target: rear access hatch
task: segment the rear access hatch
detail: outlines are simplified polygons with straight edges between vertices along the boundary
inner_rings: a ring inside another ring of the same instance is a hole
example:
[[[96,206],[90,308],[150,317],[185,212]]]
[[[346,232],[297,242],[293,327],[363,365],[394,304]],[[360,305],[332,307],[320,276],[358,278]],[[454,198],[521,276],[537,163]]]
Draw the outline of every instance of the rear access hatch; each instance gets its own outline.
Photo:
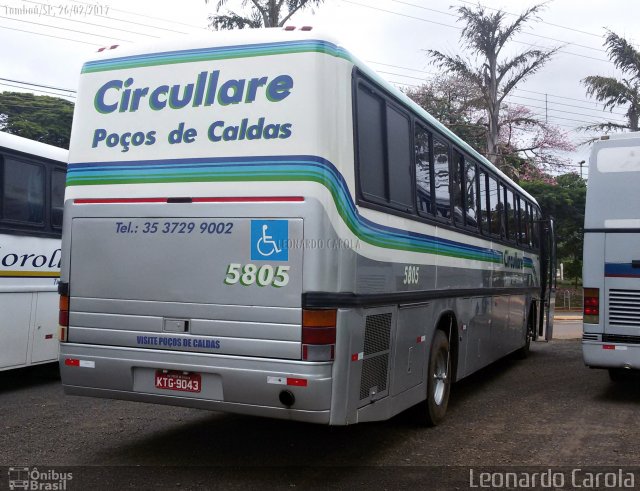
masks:
[[[214,353],[299,359],[301,329],[302,249],[290,248],[289,244],[303,237],[303,219],[219,218],[74,218],[72,222],[70,280],[70,317],[69,342]]]

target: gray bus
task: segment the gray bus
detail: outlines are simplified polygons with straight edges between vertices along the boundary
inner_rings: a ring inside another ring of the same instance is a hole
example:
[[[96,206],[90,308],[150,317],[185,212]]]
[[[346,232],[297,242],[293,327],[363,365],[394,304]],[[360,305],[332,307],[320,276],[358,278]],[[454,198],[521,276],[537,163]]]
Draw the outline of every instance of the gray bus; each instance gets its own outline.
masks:
[[[594,143],[590,157],[584,231],[585,235],[583,270],[584,295],[583,338],[582,344],[585,365],[594,368],[607,368],[612,380],[617,381],[625,378],[626,373],[640,368],[640,197],[636,180],[640,181],[640,132],[603,136]]]
[[[454,134],[329,37],[312,30],[270,29],[210,33],[204,39],[104,51],[83,66],[71,142],[63,237],[61,374],[65,393],[185,406],[335,425],[386,419],[419,403],[425,423],[436,424],[445,416],[451,383],[513,352],[525,355],[542,322],[550,288],[552,236],[535,199]]]

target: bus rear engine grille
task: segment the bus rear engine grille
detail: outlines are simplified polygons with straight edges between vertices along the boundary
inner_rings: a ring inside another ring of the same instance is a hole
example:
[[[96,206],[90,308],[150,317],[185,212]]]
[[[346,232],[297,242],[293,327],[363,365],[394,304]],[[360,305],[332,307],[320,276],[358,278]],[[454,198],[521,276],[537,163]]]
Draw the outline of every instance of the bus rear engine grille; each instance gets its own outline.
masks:
[[[628,325],[640,327],[640,291],[636,290],[627,290],[611,289],[609,292],[609,325]]]
[[[360,392],[360,401],[374,398],[387,390],[388,369],[390,349],[390,342],[392,313],[382,313],[366,316],[364,347],[364,356],[361,379]]]

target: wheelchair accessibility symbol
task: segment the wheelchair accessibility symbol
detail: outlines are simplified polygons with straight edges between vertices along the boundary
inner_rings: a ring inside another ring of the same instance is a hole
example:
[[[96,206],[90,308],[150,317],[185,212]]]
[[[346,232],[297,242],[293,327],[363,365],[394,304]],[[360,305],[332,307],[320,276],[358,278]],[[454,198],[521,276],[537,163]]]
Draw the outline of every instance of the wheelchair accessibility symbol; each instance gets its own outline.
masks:
[[[263,261],[267,260],[272,261],[288,261],[288,220],[251,220],[251,260]]]

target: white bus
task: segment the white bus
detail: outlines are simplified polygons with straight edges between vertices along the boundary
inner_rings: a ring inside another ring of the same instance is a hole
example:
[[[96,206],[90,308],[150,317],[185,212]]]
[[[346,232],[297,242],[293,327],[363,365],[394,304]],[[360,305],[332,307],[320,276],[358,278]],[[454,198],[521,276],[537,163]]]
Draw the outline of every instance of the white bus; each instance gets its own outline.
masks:
[[[0,337],[0,371],[58,360],[58,301],[57,288],[60,266],[63,203],[67,154],[66,150],[6,133],[0,132]]]
[[[605,136],[594,143],[590,158],[585,212],[583,278],[584,289],[583,346],[584,361],[587,366],[595,368],[607,368],[612,380],[616,381],[625,378],[625,372],[640,369],[640,191],[640,132]]]
[[[329,37],[311,30],[286,28],[213,33],[201,39],[103,51],[83,66],[73,127],[65,207],[61,285],[63,325],[60,364],[65,393],[186,406],[336,425],[384,419],[422,402],[424,420],[434,425],[444,417],[451,383],[512,352],[526,353],[542,322],[548,272],[553,266],[545,252],[549,238],[536,200],[446,128]]]

